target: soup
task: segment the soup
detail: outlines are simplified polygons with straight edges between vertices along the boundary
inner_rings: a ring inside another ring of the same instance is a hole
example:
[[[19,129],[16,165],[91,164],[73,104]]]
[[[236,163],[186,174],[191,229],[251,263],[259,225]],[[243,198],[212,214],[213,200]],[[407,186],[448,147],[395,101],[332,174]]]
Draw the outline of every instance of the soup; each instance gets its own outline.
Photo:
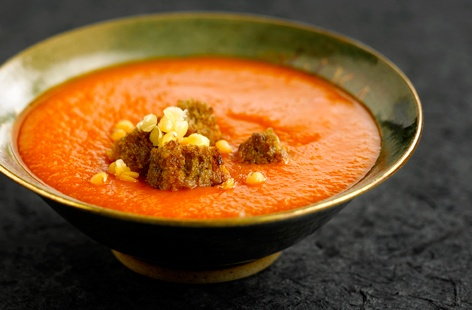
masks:
[[[315,76],[288,68],[251,60],[211,57],[194,57],[188,58],[151,60],[108,68],[79,77],[51,90],[36,100],[22,122],[18,138],[18,149],[22,159],[34,175],[58,191],[82,201],[115,210],[165,218],[190,219],[206,219],[255,216],[299,208],[322,200],[346,190],[365,176],[375,163],[380,151],[380,136],[375,122],[364,106],[338,88]],[[106,171],[110,161],[106,155],[113,145],[110,133],[117,122],[126,119],[136,123],[149,113],[159,114],[166,108],[188,98],[205,102],[213,108],[222,135],[235,148],[254,133],[272,128],[286,148],[289,158],[287,162],[264,164],[249,164],[237,162],[232,154],[223,154],[224,163],[235,182],[235,187],[227,190],[217,186],[175,191],[158,190],[143,182],[127,182],[111,176],[106,184],[98,186],[88,180],[99,171]],[[252,172],[261,172],[266,178],[263,184],[256,186],[246,185],[246,177]]]

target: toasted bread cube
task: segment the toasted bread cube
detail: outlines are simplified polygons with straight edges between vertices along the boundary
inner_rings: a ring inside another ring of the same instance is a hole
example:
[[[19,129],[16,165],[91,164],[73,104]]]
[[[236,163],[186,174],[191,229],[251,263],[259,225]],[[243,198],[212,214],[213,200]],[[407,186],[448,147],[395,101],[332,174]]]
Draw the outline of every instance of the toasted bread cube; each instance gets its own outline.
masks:
[[[113,159],[122,159],[131,170],[140,174],[146,171],[149,164],[150,154],[153,145],[149,138],[150,133],[135,129],[131,133],[127,135],[123,138],[116,142],[113,148]]]
[[[236,159],[241,162],[256,164],[263,164],[284,162],[285,164],[288,160],[288,155],[286,150],[282,145],[279,138],[271,128],[270,128],[262,132],[253,134],[244,142],[240,145],[236,153]]]
[[[183,189],[191,189],[197,187],[202,187],[213,186],[221,184],[230,177],[228,171],[224,167],[222,158],[219,152],[214,147],[190,145],[182,145],[175,141],[170,141],[164,145],[151,151],[151,158],[146,178],[146,182],[151,186],[158,189],[175,191]]]
[[[180,101],[177,106],[182,109],[187,111],[188,129],[186,135],[190,135],[196,133],[200,134],[207,137],[210,141],[211,145],[214,145],[221,137],[221,133],[215,117],[213,108],[205,103],[200,101],[192,100],[186,100],[184,101]]]

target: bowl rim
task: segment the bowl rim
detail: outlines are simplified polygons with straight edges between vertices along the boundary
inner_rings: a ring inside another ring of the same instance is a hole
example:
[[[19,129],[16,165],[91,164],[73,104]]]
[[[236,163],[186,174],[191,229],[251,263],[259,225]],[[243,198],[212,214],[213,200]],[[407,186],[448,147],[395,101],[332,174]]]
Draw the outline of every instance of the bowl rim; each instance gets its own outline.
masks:
[[[318,202],[294,209],[280,212],[241,218],[201,219],[183,219],[167,218],[119,211],[80,201],[64,194],[64,196],[42,189],[19,176],[0,163],[0,171],[14,181],[43,197],[65,205],[103,216],[140,223],[182,227],[223,227],[246,226],[275,222],[281,220],[287,220],[329,209],[347,202],[379,185],[407,163],[409,159],[413,154],[417,147],[423,131],[423,113],[420,99],[411,81],[393,62],[374,49],[352,38],[324,28],[293,20],[256,14],[196,11],[171,12],[146,14],[111,19],[89,24],[59,33],[26,48],[8,59],[0,66],[0,70],[11,62],[30,53],[35,49],[51,41],[56,40],[75,32],[97,27],[113,24],[125,24],[130,22],[160,19],[172,19],[195,18],[239,20],[260,23],[268,23],[322,34],[348,44],[352,45],[373,55],[385,64],[403,80],[413,95],[416,108],[418,128],[411,143],[400,158],[382,173],[377,176],[371,181],[358,189],[348,192],[343,192]]]

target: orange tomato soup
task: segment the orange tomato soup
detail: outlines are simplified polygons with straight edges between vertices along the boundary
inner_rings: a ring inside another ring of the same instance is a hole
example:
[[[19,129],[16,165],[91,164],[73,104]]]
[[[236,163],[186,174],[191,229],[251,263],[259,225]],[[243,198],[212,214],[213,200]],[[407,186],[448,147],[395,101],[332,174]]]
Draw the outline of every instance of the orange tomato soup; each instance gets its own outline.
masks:
[[[35,175],[49,185],[65,194],[85,202],[116,210],[166,218],[193,219],[227,218],[267,214],[302,207],[344,191],[364,177],[374,164],[380,152],[380,136],[375,122],[364,106],[334,86],[317,77],[292,69],[254,61],[226,58],[197,57],[191,58],[154,60],[108,68],[77,78],[51,90],[38,99],[23,121],[18,138],[18,147],[21,158]],[[191,98],[204,101],[213,107],[222,133],[235,148],[253,133],[272,127],[289,151],[290,160],[288,164],[272,164],[260,165],[235,163],[230,155],[223,155],[226,166],[237,183],[235,189],[225,190],[215,187],[199,188],[174,192],[153,189],[144,182],[133,183],[121,181],[110,175],[108,185],[92,185],[89,180],[97,172],[106,171],[109,162],[106,153],[113,145],[110,135],[113,127],[119,120],[128,119],[137,123],[145,114],[154,113],[161,116],[164,107],[176,105],[178,101]],[[262,171],[268,179],[263,185],[253,187],[245,185],[245,178],[250,171]]]

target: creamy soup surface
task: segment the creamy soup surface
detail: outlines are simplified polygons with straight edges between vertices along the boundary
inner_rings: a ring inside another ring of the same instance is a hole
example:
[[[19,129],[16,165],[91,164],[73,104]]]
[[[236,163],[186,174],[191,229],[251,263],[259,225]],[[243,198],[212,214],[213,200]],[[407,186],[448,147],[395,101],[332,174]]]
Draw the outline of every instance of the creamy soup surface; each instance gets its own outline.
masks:
[[[18,149],[23,160],[32,172],[47,184],[65,194],[85,202],[116,210],[165,218],[200,219],[241,217],[273,213],[305,206],[344,191],[364,177],[374,164],[380,152],[380,136],[374,120],[364,106],[336,87],[315,76],[291,69],[260,62],[230,58],[197,57],[189,58],[153,60],[104,69],[72,80],[49,91],[38,99],[23,121],[18,138]],[[119,180],[110,175],[108,184],[98,186],[89,182],[91,176],[101,171],[106,171],[109,164],[106,153],[113,145],[110,134],[115,124],[124,118],[136,123],[149,113],[161,114],[163,109],[185,99],[194,99],[206,102],[213,107],[223,136],[236,148],[253,133],[272,127],[288,150],[290,159],[288,163],[258,165],[236,163],[231,154],[223,156],[224,162],[237,184],[234,189],[226,190],[214,186],[174,192],[157,190],[142,182],[133,183]],[[246,176],[252,171],[261,171],[268,179],[260,186],[245,185]]]

